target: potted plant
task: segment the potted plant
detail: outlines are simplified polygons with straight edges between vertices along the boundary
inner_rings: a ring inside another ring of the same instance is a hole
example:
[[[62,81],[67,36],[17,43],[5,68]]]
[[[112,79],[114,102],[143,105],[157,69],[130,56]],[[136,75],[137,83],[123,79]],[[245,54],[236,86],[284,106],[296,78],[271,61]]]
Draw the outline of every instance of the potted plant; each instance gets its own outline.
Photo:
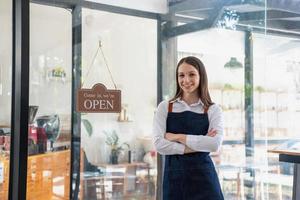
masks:
[[[87,131],[88,136],[91,137],[93,133],[93,127],[91,123],[88,119],[81,119],[81,123],[82,122],[84,126],[86,131]]]
[[[106,136],[106,138],[105,143],[110,146],[111,153],[110,156],[110,163],[113,164],[118,164],[118,158],[120,154],[124,149],[124,145],[125,146],[128,148],[129,148],[129,144],[124,142],[120,146],[119,141],[119,137],[115,130],[114,130],[111,132],[103,131]]]

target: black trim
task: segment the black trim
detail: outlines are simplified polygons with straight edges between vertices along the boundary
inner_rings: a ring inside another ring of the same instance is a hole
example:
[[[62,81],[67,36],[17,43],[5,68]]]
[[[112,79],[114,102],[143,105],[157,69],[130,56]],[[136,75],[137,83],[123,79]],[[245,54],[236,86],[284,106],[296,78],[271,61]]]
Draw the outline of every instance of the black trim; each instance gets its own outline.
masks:
[[[71,160],[70,183],[70,199],[74,200],[78,199],[80,180],[80,156],[81,134],[81,114],[76,111],[76,103],[77,105],[76,98],[77,91],[81,86],[81,75],[82,41],[82,6],[76,6],[72,11],[72,112],[71,125],[72,123],[71,132]]]
[[[109,5],[105,4],[87,1],[77,0],[62,0],[58,1],[40,0],[31,0],[31,2],[39,4],[52,6],[65,8],[69,8],[71,9],[77,6],[81,6],[83,8],[87,8],[102,11],[106,11],[112,13],[122,14],[132,16],[140,17],[144,18],[157,19],[159,16],[159,14],[151,12],[144,11],[116,6]]]
[[[169,27],[168,23],[163,31],[163,35],[165,38],[169,38],[178,36],[194,32],[199,31],[213,27],[222,14],[223,12],[223,7],[225,4],[225,2],[222,2],[211,9],[208,13],[209,18],[202,20],[198,20],[195,22],[188,23],[186,24],[173,27]],[[171,24],[177,24],[176,22],[172,22]],[[175,14],[176,13],[169,13],[169,15]],[[190,3],[195,3],[191,1]],[[190,0],[186,1],[189,2]]]
[[[27,156],[28,142],[28,116],[29,94],[29,21],[29,0],[13,0],[13,4],[12,8],[13,12],[13,28],[12,69],[12,114],[11,121],[12,125],[11,132],[10,166],[9,177],[9,200],[22,200],[26,198],[27,175],[27,162],[28,154]]]
[[[76,5],[77,3],[78,5],[79,0],[61,0],[57,1],[41,0],[30,0],[31,3],[39,4],[42,5],[58,7],[62,8],[71,9],[75,7]]]
[[[134,9],[127,8],[114,6],[105,4],[98,3],[87,1],[85,1],[81,4],[83,8],[96,9],[94,10],[106,11],[112,13],[122,14],[127,15],[139,17],[153,19],[158,19],[159,15],[159,14],[151,12],[143,11],[138,10]]]
[[[169,5],[169,12],[172,13],[180,13],[185,11],[196,10],[198,9],[199,10],[211,9],[218,6],[217,3],[219,3],[219,2],[211,0],[207,1],[201,0],[184,0],[186,1],[181,1],[175,4],[171,5]]]
[[[177,26],[172,28],[168,28],[164,29],[163,34],[165,38],[169,38],[182,35],[189,33],[190,33],[210,28],[212,24],[210,20],[201,20],[203,21],[199,21],[186,24]]]
[[[299,39],[300,37],[300,33],[295,32],[291,31],[286,31],[282,30],[263,27],[254,26],[250,26],[250,27],[246,25],[241,24],[237,24],[239,25],[236,25],[237,29],[237,31],[250,31],[250,30],[254,33],[264,34],[268,35],[284,37],[293,38]]]
[[[257,11],[245,13],[239,13],[239,22],[244,22],[257,21],[255,22],[261,21],[259,20],[265,21],[265,19],[270,20],[279,20],[283,18],[290,18],[299,17],[300,14],[298,13],[293,13],[285,11],[279,10],[263,10],[261,11]]]
[[[299,156],[295,155],[281,154],[279,154],[279,161],[282,162],[296,163],[300,163],[300,156],[298,155]]]

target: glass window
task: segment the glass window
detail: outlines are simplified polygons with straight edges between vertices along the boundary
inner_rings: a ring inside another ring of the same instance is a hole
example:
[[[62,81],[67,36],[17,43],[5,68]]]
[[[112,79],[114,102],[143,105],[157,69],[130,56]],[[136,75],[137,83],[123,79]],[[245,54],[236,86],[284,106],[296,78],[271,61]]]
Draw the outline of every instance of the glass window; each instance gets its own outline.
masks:
[[[61,198],[68,199],[70,186],[70,147],[71,125],[71,80],[72,76],[71,72],[72,42],[72,19],[71,12],[65,9],[31,3],[30,8],[30,68],[29,109],[28,144],[28,160],[27,183],[27,199],[50,199]]]
[[[201,5],[194,5],[193,9],[187,9],[192,3],[173,2],[169,3],[171,12],[177,17],[167,23],[162,23],[165,36],[180,34],[165,41],[166,52],[163,59],[167,60],[163,70],[168,76],[163,76],[164,90],[163,98],[168,99],[174,95],[175,79],[175,67],[167,65],[175,60],[174,64],[183,57],[193,55],[200,58],[206,66],[209,82],[209,88],[213,101],[221,105],[224,116],[224,142],[220,152],[211,154],[215,162],[225,199],[247,198],[254,199],[292,199],[292,183],[293,165],[285,163],[279,163],[278,155],[268,153],[269,150],[285,142],[292,142],[296,140],[299,127],[297,123],[298,111],[298,82],[299,53],[297,49],[299,41],[294,35],[294,23],[275,21],[283,15],[279,8],[285,8],[291,14],[293,10],[293,3],[280,4],[276,3],[269,4],[275,11],[266,10],[265,1],[254,1],[248,4],[240,3],[227,4],[223,10],[213,9],[219,13],[215,26],[193,33],[180,35],[181,29],[172,27],[179,26],[194,30],[197,25],[201,30],[201,23],[213,19],[212,14],[200,9]],[[273,36],[270,32],[285,36]],[[175,56],[171,52],[177,48]],[[248,92],[252,86],[254,91]],[[248,128],[253,126],[253,132]],[[253,101],[246,102],[253,97]],[[210,1],[206,1],[206,7]],[[248,77],[253,75],[253,79]]]
[[[299,40],[297,34],[296,24],[291,21],[280,21],[284,14],[292,16],[295,8],[293,3],[280,4],[276,2],[267,5],[272,9],[267,8],[265,1],[254,1],[248,4],[238,3],[229,4],[222,10],[214,10],[219,12],[215,26],[193,33],[181,35],[177,37],[168,38],[167,49],[172,52],[173,46],[177,48],[176,61],[186,56],[193,55],[200,58],[206,66],[209,82],[209,88],[213,101],[221,105],[224,116],[224,141],[221,151],[217,154],[212,154],[221,184],[225,199],[247,198],[254,199],[292,199],[292,191],[293,165],[277,161],[279,155],[268,153],[268,150],[283,144],[290,146],[299,139],[298,133],[300,128],[297,122],[299,115],[299,69],[300,63],[299,56]],[[173,7],[175,11],[175,16],[184,18],[175,18],[175,23],[164,26],[164,33],[175,34],[176,29],[167,29],[175,25],[187,25],[195,21],[194,26],[188,27],[193,29],[203,21],[209,19],[212,15],[205,11],[196,10],[201,5],[194,5],[194,10],[187,10],[188,4],[181,4],[181,2],[170,2],[171,12]],[[175,80],[163,77],[164,87],[170,90],[164,92],[164,98],[168,99],[174,95]],[[164,65],[164,72],[174,77],[174,66],[171,71],[169,66]],[[166,56],[171,63],[174,56],[167,51]],[[177,30],[182,31],[179,27]]]
[[[232,180],[235,180],[238,175],[243,169],[245,165],[245,146],[244,142],[245,138],[244,130],[245,126],[244,97],[244,44],[245,36],[243,32],[218,28],[214,28],[180,36],[178,38],[178,60],[185,56],[194,55],[202,60],[206,68],[209,82],[209,89],[212,101],[220,105],[223,111],[224,121],[224,140],[222,148],[219,153],[212,153],[211,156],[215,162],[217,171],[219,176],[225,199],[230,199],[232,196],[237,195],[237,191]],[[234,62],[235,66],[230,65]]]
[[[278,155],[267,153],[267,149],[273,149],[282,144],[294,141],[298,138],[298,133],[300,127],[297,121],[299,114],[299,66],[300,61],[297,55],[299,52],[299,40],[286,37],[282,37],[269,35],[255,34],[254,37],[254,90],[254,115],[255,121],[254,125],[255,133],[255,137],[260,142],[255,145],[255,160],[260,161],[265,168],[261,168],[259,172],[263,178],[261,181],[265,183],[267,187],[265,189],[268,193],[270,198],[278,199],[286,197],[292,199],[292,194],[293,164],[282,162],[278,163]]]
[[[82,88],[90,88],[96,83],[102,83],[109,89],[119,89],[122,93],[122,110],[120,114],[112,113],[98,113],[82,115],[82,121],[88,121],[93,127],[92,135],[88,133],[83,122],[81,139],[82,167],[83,167],[80,199],[155,199],[156,177],[156,156],[152,142],[152,121],[157,102],[157,24],[156,20],[142,18],[87,9],[83,9],[82,20],[83,25],[82,34]]]
[[[5,0],[0,2],[0,24],[1,28],[0,47],[0,111],[0,174],[0,199],[8,199],[9,172],[9,158],[10,150],[11,116],[11,110],[12,76],[12,5],[11,1]]]

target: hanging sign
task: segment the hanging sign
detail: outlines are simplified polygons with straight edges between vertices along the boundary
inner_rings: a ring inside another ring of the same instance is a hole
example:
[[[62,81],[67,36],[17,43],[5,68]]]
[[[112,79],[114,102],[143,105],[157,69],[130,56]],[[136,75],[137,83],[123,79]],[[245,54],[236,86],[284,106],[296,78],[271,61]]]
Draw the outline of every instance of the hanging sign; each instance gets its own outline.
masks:
[[[121,91],[119,90],[108,90],[103,84],[99,83],[97,83],[91,88],[93,89],[79,89],[77,93],[77,110],[78,112],[89,113],[120,113],[121,111]]]

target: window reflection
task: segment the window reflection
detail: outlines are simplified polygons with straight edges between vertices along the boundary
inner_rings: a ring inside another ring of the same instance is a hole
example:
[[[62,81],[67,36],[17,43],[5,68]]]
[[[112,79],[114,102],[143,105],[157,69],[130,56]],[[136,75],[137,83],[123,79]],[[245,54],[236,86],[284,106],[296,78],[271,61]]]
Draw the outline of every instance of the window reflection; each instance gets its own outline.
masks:
[[[12,1],[5,0],[0,2],[0,22],[1,26],[0,49],[0,199],[4,200],[8,199],[9,171],[9,166],[11,126],[11,111],[12,75]]]
[[[156,31],[157,27],[155,20],[117,14],[87,9],[83,9],[83,38],[82,42],[83,64],[82,72],[83,88],[90,88],[97,83],[102,83],[109,89],[116,89],[121,90],[122,108],[121,113],[91,113],[82,115],[83,122],[81,132],[81,152],[82,158],[81,185],[80,198],[85,199],[155,199],[157,168],[157,156],[152,144],[152,119],[156,107],[157,85],[156,43],[157,37]],[[102,53],[96,53],[100,41]],[[88,126],[92,127],[92,132],[88,131]]]
[[[220,153],[211,155],[214,159],[218,172],[219,177],[226,199],[247,197],[257,199],[271,198],[276,199],[283,198],[292,199],[292,165],[278,162],[278,155],[268,153],[267,150],[274,148],[288,139],[294,139],[299,128],[296,123],[298,102],[297,93],[297,64],[299,60],[295,55],[298,41],[285,38],[259,34],[254,34],[254,70],[254,137],[255,145],[253,149],[255,153],[252,159],[245,156],[245,146],[244,75],[243,59],[244,55],[244,33],[240,31],[230,31],[222,29],[210,29],[178,37],[178,59],[188,55],[197,55],[206,63],[208,73],[211,95],[214,101],[222,106],[225,121],[223,146]],[[224,67],[235,56],[243,67]],[[283,45],[290,51],[282,50]],[[201,44],[199,47],[193,44]],[[235,48],[227,48],[229,46]]]
[[[29,110],[28,143],[27,193],[27,199],[41,199],[68,198],[70,187],[70,148],[71,126],[71,68],[72,42],[71,13],[65,9],[31,3],[30,6],[30,67]]]

